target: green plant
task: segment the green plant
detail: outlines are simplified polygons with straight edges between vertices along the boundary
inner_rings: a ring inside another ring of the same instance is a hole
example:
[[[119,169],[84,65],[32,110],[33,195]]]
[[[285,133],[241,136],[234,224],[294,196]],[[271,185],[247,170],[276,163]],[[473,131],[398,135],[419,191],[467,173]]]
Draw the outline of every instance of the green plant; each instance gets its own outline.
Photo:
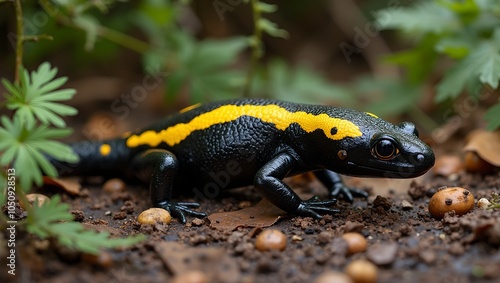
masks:
[[[9,189],[18,186],[22,189],[9,190],[9,198],[14,191],[21,202],[28,203],[25,194],[31,189],[33,184],[41,185],[42,181],[42,175],[57,176],[57,171],[46,157],[69,162],[75,162],[79,160],[69,146],[55,140],[71,133],[61,116],[77,114],[77,109],[58,103],[72,98],[75,93],[74,89],[58,89],[67,81],[66,77],[56,78],[57,69],[51,67],[49,63],[42,63],[37,70],[30,73],[22,67],[22,55],[23,43],[35,37],[24,35],[21,1],[19,0],[14,3],[16,13],[17,31],[16,38],[18,42],[16,46],[16,77],[13,83],[5,79],[0,80],[8,92],[4,95],[6,100],[5,107],[13,111],[12,119],[6,115],[0,116],[0,167],[8,169],[2,171],[0,182],[6,183],[4,172],[9,172]],[[63,245],[90,253],[97,253],[102,248],[106,248],[131,245],[143,240],[145,236],[141,235],[124,239],[109,239],[109,233],[99,233],[85,230],[81,224],[74,221],[68,205],[60,202],[60,198],[56,195],[52,199],[41,206],[27,206],[27,218],[18,222],[18,226],[24,226],[28,232],[34,233],[41,238],[55,238]],[[2,192],[0,202],[3,206],[6,201],[6,194]],[[9,199],[9,206],[14,206],[13,201]],[[6,219],[5,215],[0,214],[0,219]]]
[[[407,78],[410,83],[420,83],[427,79],[437,68],[438,59],[445,57],[454,63],[444,74],[437,86],[436,102],[442,102],[448,99],[455,99],[463,92],[467,92],[474,99],[479,99],[478,86],[482,86],[486,92],[498,89],[500,76],[500,2],[489,0],[466,0],[462,1],[446,0],[434,0],[432,1],[421,1],[410,7],[401,7],[384,9],[376,13],[376,19],[381,29],[395,29],[401,31],[417,40],[412,48],[389,57],[387,61],[404,66],[407,70]],[[500,127],[500,103],[490,107],[484,117],[488,122],[488,128],[492,130]]]
[[[500,209],[500,195],[498,193],[494,193],[494,191],[491,195],[491,203],[488,207],[488,209]]]
[[[97,253],[104,248],[111,248],[129,246],[137,243],[145,239],[145,235],[137,235],[126,238],[110,238],[108,232],[98,232],[87,230],[79,223],[73,221],[73,215],[69,212],[69,205],[60,202],[60,197],[56,195],[50,201],[46,202],[41,206],[33,206],[27,217],[24,221],[28,232],[32,233],[43,239],[50,237],[55,237],[59,242],[67,247],[93,254]]]

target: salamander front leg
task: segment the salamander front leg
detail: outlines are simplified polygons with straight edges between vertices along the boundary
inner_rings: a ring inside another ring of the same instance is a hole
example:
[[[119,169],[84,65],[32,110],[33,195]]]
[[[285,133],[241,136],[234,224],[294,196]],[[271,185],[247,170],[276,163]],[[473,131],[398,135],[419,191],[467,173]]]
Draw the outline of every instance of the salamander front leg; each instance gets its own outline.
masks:
[[[254,180],[255,187],[259,192],[262,195],[272,203],[281,209],[289,213],[308,217],[321,218],[320,213],[332,214],[338,212],[338,210],[327,207],[334,204],[337,200],[319,201],[314,197],[306,201],[301,200],[298,195],[281,180],[293,169],[296,164],[295,159],[290,155],[286,153],[281,154],[276,156],[262,167],[257,173]]]
[[[197,217],[206,217],[205,213],[192,210],[192,208],[200,207],[198,203],[180,202],[170,202],[172,193],[174,179],[178,169],[178,163],[174,154],[169,151],[160,149],[151,149],[135,157],[132,163],[134,170],[141,179],[146,182],[149,181],[150,185],[150,196],[153,206],[165,209],[171,213],[173,217],[178,218],[181,223],[186,223],[186,218],[185,214],[191,215]]]
[[[314,171],[315,175],[325,187],[329,190],[329,194],[331,198],[336,198],[339,196],[343,196],[347,200],[352,203],[353,201],[353,196],[360,197],[364,197],[364,198],[368,197],[368,193],[362,190],[347,187],[343,182],[340,176],[336,173],[332,171],[326,170]]]

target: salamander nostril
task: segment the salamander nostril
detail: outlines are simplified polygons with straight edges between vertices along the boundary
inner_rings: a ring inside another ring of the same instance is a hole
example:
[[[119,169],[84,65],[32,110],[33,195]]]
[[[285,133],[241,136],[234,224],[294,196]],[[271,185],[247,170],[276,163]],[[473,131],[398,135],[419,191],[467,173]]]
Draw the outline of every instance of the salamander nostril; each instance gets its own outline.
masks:
[[[416,161],[420,163],[423,163],[425,159],[425,156],[422,154],[420,153],[416,155]]]

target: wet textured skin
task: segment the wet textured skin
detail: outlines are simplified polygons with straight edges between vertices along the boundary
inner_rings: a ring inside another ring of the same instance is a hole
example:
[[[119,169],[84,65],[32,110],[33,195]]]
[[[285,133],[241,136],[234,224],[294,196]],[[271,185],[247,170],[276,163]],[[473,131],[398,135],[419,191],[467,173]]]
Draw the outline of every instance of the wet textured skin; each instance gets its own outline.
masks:
[[[173,193],[191,193],[199,197],[214,197],[222,190],[253,184],[260,194],[288,213],[319,218],[321,213],[333,213],[338,211],[329,207],[336,202],[334,198],[342,194],[350,202],[354,196],[366,196],[365,192],[345,187],[337,173],[347,175],[365,177],[410,178],[420,176],[434,165],[434,155],[431,149],[418,138],[418,133],[413,124],[406,122],[399,125],[393,125],[371,114],[332,106],[298,104],[262,99],[240,99],[206,104],[170,116],[153,126],[117,139],[101,142],[82,142],[71,145],[80,158],[79,164],[57,164],[62,174],[119,176],[130,170],[150,184],[150,195],[153,206],[167,209],[182,222],[186,221],[185,214],[201,217],[206,214],[192,210],[198,203],[178,203],[170,201]],[[330,192],[331,200],[320,201],[315,198],[303,201],[282,181],[283,177],[313,171]]]

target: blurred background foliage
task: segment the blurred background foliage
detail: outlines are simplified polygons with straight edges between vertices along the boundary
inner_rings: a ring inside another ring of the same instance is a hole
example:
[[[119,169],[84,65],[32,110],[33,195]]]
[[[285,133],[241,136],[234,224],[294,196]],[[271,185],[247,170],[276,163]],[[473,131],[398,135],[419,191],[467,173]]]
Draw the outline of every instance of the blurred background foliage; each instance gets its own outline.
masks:
[[[68,77],[78,92],[73,103],[99,103],[110,109],[109,105],[134,86],[144,84],[146,76],[162,75],[161,86],[149,91],[161,94],[165,108],[191,103],[246,96],[267,97],[299,102],[335,104],[372,112],[384,117],[410,119],[429,132],[461,111],[464,99],[473,99],[475,110],[488,109],[484,116],[492,129],[500,126],[500,107],[496,90],[500,76],[500,4],[493,0],[448,0],[414,1],[364,0],[354,1],[332,0],[300,1],[244,1],[240,0],[180,1],[147,0],[133,1],[108,0],[42,0],[38,1],[23,1],[25,33],[29,35],[50,35],[52,40],[40,39],[25,44],[24,64],[29,71],[48,60]],[[14,13],[10,4],[4,2],[0,7],[0,30],[8,38],[0,43],[0,77],[12,78],[14,62],[13,33],[15,29]],[[110,82],[118,82],[119,87],[109,88]]]

